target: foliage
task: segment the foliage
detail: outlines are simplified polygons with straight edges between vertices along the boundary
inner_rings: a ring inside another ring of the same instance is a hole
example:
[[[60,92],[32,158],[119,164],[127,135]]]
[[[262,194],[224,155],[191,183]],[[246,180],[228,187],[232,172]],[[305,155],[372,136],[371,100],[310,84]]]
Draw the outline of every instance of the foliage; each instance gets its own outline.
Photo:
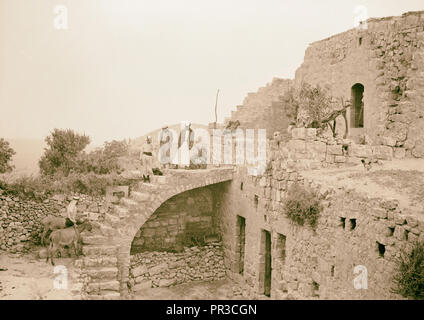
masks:
[[[335,109],[335,101],[328,91],[328,90],[319,86],[314,87],[307,83],[302,83],[299,89],[292,88],[286,92],[283,98],[287,115],[292,122],[294,124],[305,127],[313,127],[317,128]]]
[[[299,225],[303,226],[307,222],[313,229],[316,227],[320,213],[322,210],[322,206],[319,197],[316,192],[309,188],[304,187],[296,183],[288,190],[287,195],[284,201],[284,211],[288,218]]]
[[[28,176],[19,178],[13,182],[0,181],[0,188],[7,194],[24,198],[38,200],[43,200],[54,194],[67,194],[78,193],[96,196],[105,195],[106,187],[116,185],[131,185],[132,181],[124,178],[116,174],[100,175],[92,173],[85,174],[75,173],[71,173],[66,176],[60,173],[54,175]]]
[[[15,153],[15,151],[9,146],[9,142],[5,140],[2,138],[0,138],[0,173],[4,173],[9,172],[13,170],[13,166],[10,163],[12,157]]]
[[[39,162],[40,170],[41,174],[46,175],[53,175],[58,173],[68,175],[72,169],[77,168],[82,152],[90,142],[90,138],[88,136],[75,133],[73,130],[69,129],[64,130],[60,129],[54,129],[53,131],[45,140],[48,146],[45,151]]]
[[[396,262],[395,272],[392,280],[394,284],[394,288],[392,288],[392,292],[399,294],[408,299],[424,300],[424,243],[420,242],[416,242],[413,247],[410,253],[402,251],[400,256]]]
[[[107,174],[115,172],[119,173],[121,169],[118,162],[119,158],[124,156],[128,156],[129,152],[129,147],[125,140],[121,141],[112,140],[114,141],[104,143],[104,148],[99,148],[87,154],[83,154],[80,159],[80,162],[78,168],[78,172],[93,172],[97,174]]]

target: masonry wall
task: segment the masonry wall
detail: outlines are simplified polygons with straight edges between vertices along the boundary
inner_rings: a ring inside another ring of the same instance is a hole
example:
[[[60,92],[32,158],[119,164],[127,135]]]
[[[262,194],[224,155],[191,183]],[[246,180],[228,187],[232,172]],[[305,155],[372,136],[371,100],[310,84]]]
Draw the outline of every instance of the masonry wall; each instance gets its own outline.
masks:
[[[265,86],[260,88],[257,92],[252,92],[248,94],[244,100],[242,105],[238,105],[235,111],[232,111],[231,116],[232,117],[226,118],[223,125],[218,125],[218,127],[224,127],[230,121],[240,121],[240,128],[247,129],[267,129],[267,137],[270,138],[275,131],[285,132],[289,124],[283,105],[282,97],[289,89],[292,86],[293,80],[287,79],[275,78]],[[209,127],[211,128],[215,125],[210,123]]]
[[[381,144],[404,149],[408,157],[424,157],[424,151],[424,94],[422,89],[424,85],[424,56],[423,52],[424,44],[424,12],[406,13],[402,16],[368,20],[366,30],[353,29],[326,39],[312,43],[306,51],[303,63],[296,72],[295,83],[297,87],[303,81],[313,84],[328,87],[334,96],[349,100],[351,96],[351,87],[357,83],[364,85],[364,129],[355,128],[350,130],[351,136],[367,134],[374,144]],[[344,121],[338,121],[339,125],[344,126]],[[348,112],[348,119],[350,124],[350,116]]]
[[[32,247],[40,243],[40,237],[43,230],[42,220],[48,215],[59,216],[65,212],[66,208],[73,196],[69,196],[57,195],[43,201],[34,201],[6,195],[0,195],[0,249],[12,252],[23,252],[28,251]],[[77,209],[77,217],[84,219],[89,219],[95,221],[102,221],[106,212],[112,209],[111,205],[106,203],[106,199],[82,195],[78,195],[80,199]]]
[[[205,236],[218,234],[219,232],[216,226],[214,214],[214,197],[211,190],[206,187],[188,191],[173,197],[162,204],[140,229],[137,233],[132,244],[132,253],[147,251],[182,251],[185,246],[203,243]]]
[[[264,287],[263,240],[262,230],[270,231],[272,238],[272,275],[271,298],[278,299],[290,298],[305,299],[401,299],[390,292],[395,257],[402,248],[406,248],[418,239],[424,241],[424,223],[401,211],[396,201],[368,197],[348,190],[334,190],[319,185],[324,207],[315,231],[308,226],[298,226],[286,218],[282,203],[288,189],[295,182],[318,188],[312,181],[305,180],[296,172],[280,171],[277,175],[261,177],[248,176],[241,167],[224,193],[221,207],[225,258],[230,277],[242,282],[259,294],[263,294]],[[239,274],[238,264],[237,229],[237,215],[244,217],[246,222],[246,235],[244,269],[243,275]],[[368,281],[368,290],[356,290],[353,284],[354,278],[363,271],[355,271],[355,266],[366,266]],[[378,244],[384,246],[384,256],[379,251]],[[282,248],[281,237],[285,236],[285,247]],[[258,199],[257,207],[255,203],[255,195]]]
[[[220,242],[215,242],[207,245],[187,247],[180,252],[142,252],[131,256],[130,277],[130,284],[132,292],[139,292],[153,287],[167,287],[179,284],[195,281],[213,281],[225,279],[226,273]]]

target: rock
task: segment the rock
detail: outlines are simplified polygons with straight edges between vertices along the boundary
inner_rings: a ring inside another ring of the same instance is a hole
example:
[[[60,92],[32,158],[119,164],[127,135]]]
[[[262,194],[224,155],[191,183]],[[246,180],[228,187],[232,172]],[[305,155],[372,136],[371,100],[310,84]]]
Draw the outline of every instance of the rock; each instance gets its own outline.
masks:
[[[40,249],[38,253],[38,257],[41,259],[46,259],[47,255],[47,249],[43,248],[44,249]]]
[[[133,269],[132,270],[133,277],[136,278],[148,272],[149,271],[146,265],[141,265]]]
[[[149,289],[153,287],[153,284],[151,280],[147,280],[140,283],[138,283],[131,289],[135,292],[144,290]]]
[[[161,273],[167,270],[168,269],[168,265],[167,263],[163,263],[149,269],[148,272],[151,275],[149,276],[153,276]]]
[[[174,284],[175,284],[176,280],[174,279],[161,279],[159,282],[158,286],[161,287],[168,287]]]

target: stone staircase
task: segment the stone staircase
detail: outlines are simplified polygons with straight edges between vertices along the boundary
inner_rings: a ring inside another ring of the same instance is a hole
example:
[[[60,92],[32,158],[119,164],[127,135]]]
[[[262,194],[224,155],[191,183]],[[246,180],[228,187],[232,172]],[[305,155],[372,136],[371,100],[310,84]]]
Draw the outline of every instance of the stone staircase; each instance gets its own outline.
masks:
[[[121,289],[119,279],[118,261],[117,257],[118,253],[118,246],[113,242],[116,231],[116,228],[120,223],[124,219],[131,213],[137,212],[140,213],[140,207],[147,205],[150,201],[152,193],[157,192],[160,185],[166,181],[165,177],[155,176],[151,178],[151,183],[140,183],[136,186],[135,190],[130,193],[129,197],[123,198],[114,207],[112,212],[106,213],[104,221],[94,223],[94,228],[91,233],[82,234],[83,250],[82,267],[84,271],[86,298],[90,300],[119,299]]]
[[[157,207],[172,196],[191,189],[225,181],[232,180],[233,168],[221,168],[219,169],[193,170],[173,170],[165,176],[151,176],[151,183],[138,182],[128,196],[120,199],[119,203],[115,203],[112,211],[105,213],[104,218],[92,222],[93,228],[91,232],[82,232],[83,254],[80,260],[81,270],[81,275],[83,279],[83,299],[119,299],[126,296],[128,292],[127,282],[128,278],[131,243],[137,228],[148,220]]]
[[[118,280],[118,271],[116,254],[117,250],[117,246],[109,244],[109,238],[105,236],[97,234],[91,235],[82,235],[83,247],[83,252],[84,256],[82,260],[82,265],[86,279],[86,285],[85,290],[87,294],[86,298],[91,300],[108,299],[120,299],[120,284]]]

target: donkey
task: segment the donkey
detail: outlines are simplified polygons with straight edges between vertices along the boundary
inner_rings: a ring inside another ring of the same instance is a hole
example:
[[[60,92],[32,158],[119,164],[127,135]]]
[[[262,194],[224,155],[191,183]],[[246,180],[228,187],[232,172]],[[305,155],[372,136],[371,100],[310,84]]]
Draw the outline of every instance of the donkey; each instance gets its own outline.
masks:
[[[68,227],[68,228],[53,231],[49,236],[50,244],[47,250],[47,254],[46,263],[50,258],[52,266],[54,263],[53,257],[57,252],[60,247],[68,246],[69,248],[72,244],[74,247],[76,257],[79,255],[78,245],[80,238],[80,233],[87,229],[88,231],[92,231],[92,225],[87,221],[83,221],[80,225]]]
[[[62,217],[58,217],[50,215],[50,216],[45,217],[42,221],[43,227],[43,232],[41,237],[41,241],[42,245],[46,245],[45,244],[46,237],[49,231],[53,231],[58,229],[62,229],[66,228],[66,218]]]

